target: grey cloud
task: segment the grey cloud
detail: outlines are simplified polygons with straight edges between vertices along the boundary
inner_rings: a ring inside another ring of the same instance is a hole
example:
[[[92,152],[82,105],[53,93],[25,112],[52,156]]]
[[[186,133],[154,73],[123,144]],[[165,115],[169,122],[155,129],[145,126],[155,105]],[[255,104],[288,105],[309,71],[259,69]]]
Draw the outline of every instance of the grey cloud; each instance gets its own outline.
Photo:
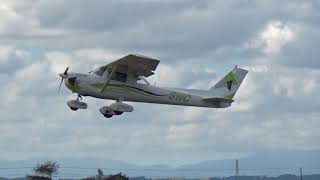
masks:
[[[37,10],[33,18],[39,19],[41,26],[51,28],[64,29],[69,32],[67,37],[50,41],[54,44],[67,40],[63,45],[69,48],[77,47],[100,46],[115,49],[122,49],[126,51],[142,51],[161,52],[161,54],[168,54],[168,58],[181,57],[196,57],[209,52],[219,47],[228,46],[237,46],[241,44],[250,37],[254,35],[269,19],[278,18],[277,13],[274,13],[274,5],[272,4],[265,7],[265,4],[254,3],[234,2],[228,1],[226,7],[223,3],[207,1],[169,2],[130,3],[126,1],[120,2],[111,1],[105,2],[98,1],[97,3],[84,1],[69,1],[63,4],[61,0],[57,3],[45,2],[40,1],[36,4]],[[232,11],[228,11],[228,6],[233,7]],[[282,9],[276,8],[277,12]]]
[[[180,9],[182,9],[190,5],[194,6],[196,4],[191,4],[191,1],[181,2],[151,2],[153,1],[147,2],[117,1],[87,1],[81,0],[79,1],[70,1],[66,2],[60,1],[56,2],[46,1],[38,1],[35,7],[41,9],[34,14],[39,18],[41,24],[50,27],[60,27],[92,31],[113,31],[138,25],[146,21],[149,21],[164,14],[168,15],[173,14]]]
[[[286,65],[291,66],[301,67],[302,66],[314,69],[319,69],[320,65],[319,60],[320,54],[318,48],[318,43],[320,40],[320,34],[311,29],[303,29],[301,33],[300,31],[300,35],[297,40],[287,45],[284,50],[283,56],[280,57],[275,60],[279,61]]]
[[[45,46],[52,50],[57,48],[61,50],[94,47],[102,47],[115,50],[119,50],[125,53],[133,52],[144,54],[155,54],[166,62],[181,60],[186,58],[205,59],[216,62],[230,61],[243,59],[246,64],[253,58],[262,55],[254,51],[243,50],[243,44],[259,34],[270,20],[276,20],[300,24],[304,21],[309,22],[308,27],[316,19],[315,10],[308,14],[298,11],[296,15],[292,13],[299,5],[303,6],[304,2],[296,1],[267,2],[243,1],[236,2],[232,1],[221,2],[217,1],[189,1],[182,3],[178,1],[168,2],[147,2],[149,3],[122,1],[118,2],[114,1],[103,2],[71,1],[64,2],[60,1],[54,3],[50,1],[37,1],[33,7],[24,8],[20,7],[19,12],[39,21],[40,27],[63,30],[65,34],[60,37],[43,41],[31,42],[35,46]],[[310,49],[304,43],[300,43],[299,49]],[[288,52],[284,50],[285,56],[295,50],[293,46]],[[312,2],[310,6],[316,9],[317,2]]]
[[[0,46],[0,74],[5,74],[12,75],[18,69],[25,67],[29,62],[31,58],[30,53],[26,51],[17,49],[15,47],[9,46]]]

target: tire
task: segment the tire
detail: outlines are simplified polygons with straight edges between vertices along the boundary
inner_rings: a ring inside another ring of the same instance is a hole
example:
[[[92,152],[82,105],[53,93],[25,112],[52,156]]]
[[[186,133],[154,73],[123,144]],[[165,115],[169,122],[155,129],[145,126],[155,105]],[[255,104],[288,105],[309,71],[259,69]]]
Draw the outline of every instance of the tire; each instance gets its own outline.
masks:
[[[116,115],[120,115],[124,113],[121,111],[114,111],[114,112]]]
[[[114,115],[107,114],[104,114],[104,117],[109,118],[110,118]]]
[[[78,110],[78,108],[70,107],[71,110],[76,111]]]

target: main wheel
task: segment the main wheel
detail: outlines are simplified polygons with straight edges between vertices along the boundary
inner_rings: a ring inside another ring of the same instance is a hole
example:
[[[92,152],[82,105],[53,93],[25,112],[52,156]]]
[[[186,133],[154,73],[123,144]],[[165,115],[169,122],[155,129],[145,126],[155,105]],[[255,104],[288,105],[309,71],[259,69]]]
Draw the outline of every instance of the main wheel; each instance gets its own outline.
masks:
[[[107,114],[104,114],[104,117],[109,118],[110,118],[114,115]]]
[[[116,115],[120,115],[124,113],[121,111],[114,111],[114,112]]]
[[[71,110],[76,111],[78,110],[78,108],[70,107]]]

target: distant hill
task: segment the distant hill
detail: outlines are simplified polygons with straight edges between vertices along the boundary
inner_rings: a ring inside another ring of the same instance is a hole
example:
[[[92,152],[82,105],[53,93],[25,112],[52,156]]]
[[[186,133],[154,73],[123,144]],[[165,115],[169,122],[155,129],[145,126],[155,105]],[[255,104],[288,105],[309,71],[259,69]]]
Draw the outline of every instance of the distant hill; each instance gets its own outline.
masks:
[[[18,178],[6,178],[0,177],[0,180],[28,180],[24,177]]]
[[[280,175],[282,176],[275,177],[257,176],[242,176],[238,177],[238,180],[300,180],[300,178],[299,176],[291,175]],[[307,176],[303,176],[303,180],[318,180],[320,179],[320,175],[305,175]],[[222,178],[211,178],[208,180],[235,180],[235,177],[224,177]]]
[[[300,178],[299,176],[291,175],[281,175],[277,177],[258,176],[240,176],[236,179],[241,180],[300,180]],[[303,180],[318,180],[320,179],[320,175],[305,175],[307,176],[303,176]],[[218,178],[216,177],[210,178],[207,180],[235,180],[235,177],[233,176],[229,177],[225,177]],[[130,180],[152,180],[144,177],[137,177],[135,178],[130,178]],[[186,178],[161,178],[157,180],[169,180],[176,179],[183,180]],[[203,179],[192,178],[194,179],[189,178],[186,180],[201,180]]]
[[[235,160],[231,159],[221,160],[211,160],[198,163],[182,165],[178,167],[173,167],[166,165],[151,165],[143,166],[116,160],[92,158],[67,158],[63,159],[55,159],[60,165],[59,178],[75,178],[95,175],[98,168],[101,168],[105,174],[115,174],[121,172],[131,177],[188,177],[193,178],[224,177],[229,177],[235,175]],[[299,175],[299,167],[303,167],[304,173],[308,175],[315,174],[320,174],[320,151],[306,151],[304,152],[299,152],[283,153],[279,152],[271,153],[262,153],[245,158],[239,159],[239,163],[240,175],[255,176],[271,176],[276,177],[282,174],[288,174]],[[27,173],[32,174],[31,170],[39,161],[48,159],[41,159],[39,160],[9,161],[0,161],[0,175],[3,177],[24,177]]]
[[[300,180],[300,178],[299,176],[291,175],[281,175],[277,177],[258,176],[240,176],[239,175],[238,180]],[[204,179],[196,178],[156,178],[159,180],[202,180]],[[318,180],[320,179],[320,175],[305,175],[304,177],[303,175],[303,180]],[[229,176],[231,177],[214,177],[207,179],[210,180],[235,180],[235,177],[233,176]],[[130,180],[151,180],[151,178],[147,178],[142,176],[140,177],[134,177],[128,179]],[[26,178],[11,178],[13,179],[8,178],[4,178],[0,177],[0,180],[26,180]]]

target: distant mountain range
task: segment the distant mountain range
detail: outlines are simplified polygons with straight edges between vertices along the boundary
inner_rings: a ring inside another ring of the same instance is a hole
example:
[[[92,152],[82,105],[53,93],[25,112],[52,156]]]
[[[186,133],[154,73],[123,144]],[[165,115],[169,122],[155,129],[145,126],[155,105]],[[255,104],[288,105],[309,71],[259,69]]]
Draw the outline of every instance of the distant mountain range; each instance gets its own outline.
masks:
[[[237,180],[300,180],[300,178],[299,176],[291,175],[282,175],[275,177],[257,176],[241,176],[237,177]],[[303,180],[318,180],[320,179],[320,175],[305,175],[304,177],[303,175]],[[207,179],[210,180],[235,180],[235,177],[233,176],[229,177],[214,177]],[[179,180],[185,180],[183,179],[190,180],[204,180],[195,178],[191,179],[187,178],[162,178],[158,180],[174,180],[172,179]],[[151,180],[151,178],[139,177],[135,177],[131,178],[128,179],[132,180]],[[5,178],[1,178],[0,176],[0,180],[28,180],[25,178],[11,178],[13,179]]]
[[[175,168],[167,165],[156,165],[144,166],[132,164],[121,161],[106,159],[82,158],[70,159],[54,159],[60,164],[60,168],[58,178],[77,178],[95,175],[98,168],[101,168],[105,174],[115,174],[121,172],[128,175],[130,177],[138,177],[138,176],[163,178],[168,177],[181,177],[198,178],[221,177],[229,177],[235,175],[235,160],[212,160],[194,164],[183,165]],[[271,176],[275,177],[284,174],[289,174],[298,175],[300,166],[304,169],[304,174],[320,174],[320,152],[318,151],[307,152],[273,153],[260,154],[246,158],[239,159],[239,167],[240,175],[261,176]],[[0,177],[23,177],[27,174],[32,174],[32,168],[37,164],[38,160],[27,160],[23,161],[0,161]]]
[[[0,180],[26,180],[26,178],[25,177],[17,178],[6,178],[0,177]]]

